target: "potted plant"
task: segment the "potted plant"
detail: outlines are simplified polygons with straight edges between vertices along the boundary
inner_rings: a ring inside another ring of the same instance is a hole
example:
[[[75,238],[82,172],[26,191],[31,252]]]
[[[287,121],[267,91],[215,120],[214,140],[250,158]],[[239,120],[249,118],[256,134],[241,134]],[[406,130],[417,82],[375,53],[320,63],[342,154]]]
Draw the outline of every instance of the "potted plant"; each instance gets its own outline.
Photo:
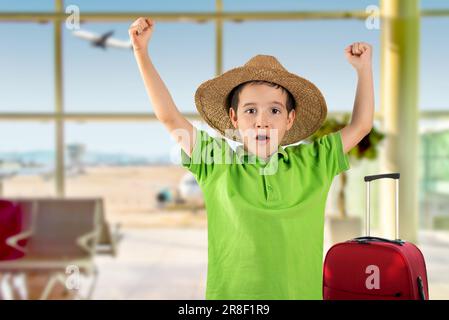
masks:
[[[339,176],[340,180],[337,202],[338,214],[326,217],[330,230],[331,243],[335,243],[342,242],[360,235],[362,222],[360,217],[348,216],[347,212],[345,191],[347,182],[347,174],[344,170]],[[378,154],[378,147],[385,135],[373,127],[369,134],[364,137],[357,145],[347,153],[351,162],[358,162],[364,159],[372,160],[377,158]],[[327,119],[321,128],[310,137],[312,141],[327,134],[338,131],[345,127],[349,122],[349,115],[345,115],[341,121],[335,118]]]

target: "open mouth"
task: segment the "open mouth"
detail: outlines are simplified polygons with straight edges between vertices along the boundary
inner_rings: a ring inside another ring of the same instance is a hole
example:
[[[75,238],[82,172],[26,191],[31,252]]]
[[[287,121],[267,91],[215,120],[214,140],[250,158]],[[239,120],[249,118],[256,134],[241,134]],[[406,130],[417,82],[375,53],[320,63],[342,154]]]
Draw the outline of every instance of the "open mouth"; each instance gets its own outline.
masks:
[[[268,142],[270,138],[269,136],[265,135],[257,135],[256,138],[257,141],[260,142]]]

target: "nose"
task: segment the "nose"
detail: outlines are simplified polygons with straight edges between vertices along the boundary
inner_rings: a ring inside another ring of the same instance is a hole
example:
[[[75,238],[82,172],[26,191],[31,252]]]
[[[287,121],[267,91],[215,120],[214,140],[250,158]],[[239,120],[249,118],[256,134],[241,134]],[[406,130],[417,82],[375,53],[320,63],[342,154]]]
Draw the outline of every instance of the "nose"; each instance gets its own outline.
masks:
[[[269,124],[268,117],[261,112],[262,113],[259,113],[256,119],[256,127],[259,128],[268,128],[269,126]]]

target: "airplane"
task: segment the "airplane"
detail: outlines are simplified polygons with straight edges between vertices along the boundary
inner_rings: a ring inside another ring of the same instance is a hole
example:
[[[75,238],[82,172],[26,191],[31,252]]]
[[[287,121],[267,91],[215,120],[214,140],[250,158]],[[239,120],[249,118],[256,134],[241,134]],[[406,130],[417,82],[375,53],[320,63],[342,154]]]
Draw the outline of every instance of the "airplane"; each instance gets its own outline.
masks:
[[[115,31],[109,31],[101,35],[96,34],[89,31],[81,30],[73,30],[73,35],[82,39],[89,40],[93,46],[97,47],[101,47],[102,49],[106,49],[106,47],[112,47],[128,49],[132,49],[132,45],[130,41],[124,41],[112,38],[111,37]]]

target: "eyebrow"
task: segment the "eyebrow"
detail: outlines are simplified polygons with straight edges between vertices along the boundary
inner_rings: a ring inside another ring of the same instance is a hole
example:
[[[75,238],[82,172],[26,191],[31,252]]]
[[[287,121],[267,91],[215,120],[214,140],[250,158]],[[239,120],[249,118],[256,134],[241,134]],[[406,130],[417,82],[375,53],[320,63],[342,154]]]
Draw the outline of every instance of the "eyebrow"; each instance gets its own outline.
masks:
[[[254,102],[247,102],[249,103],[245,103],[242,107],[250,106],[252,105],[256,105],[256,103]],[[270,104],[277,104],[283,106],[284,106],[281,102],[277,101],[271,101]]]

